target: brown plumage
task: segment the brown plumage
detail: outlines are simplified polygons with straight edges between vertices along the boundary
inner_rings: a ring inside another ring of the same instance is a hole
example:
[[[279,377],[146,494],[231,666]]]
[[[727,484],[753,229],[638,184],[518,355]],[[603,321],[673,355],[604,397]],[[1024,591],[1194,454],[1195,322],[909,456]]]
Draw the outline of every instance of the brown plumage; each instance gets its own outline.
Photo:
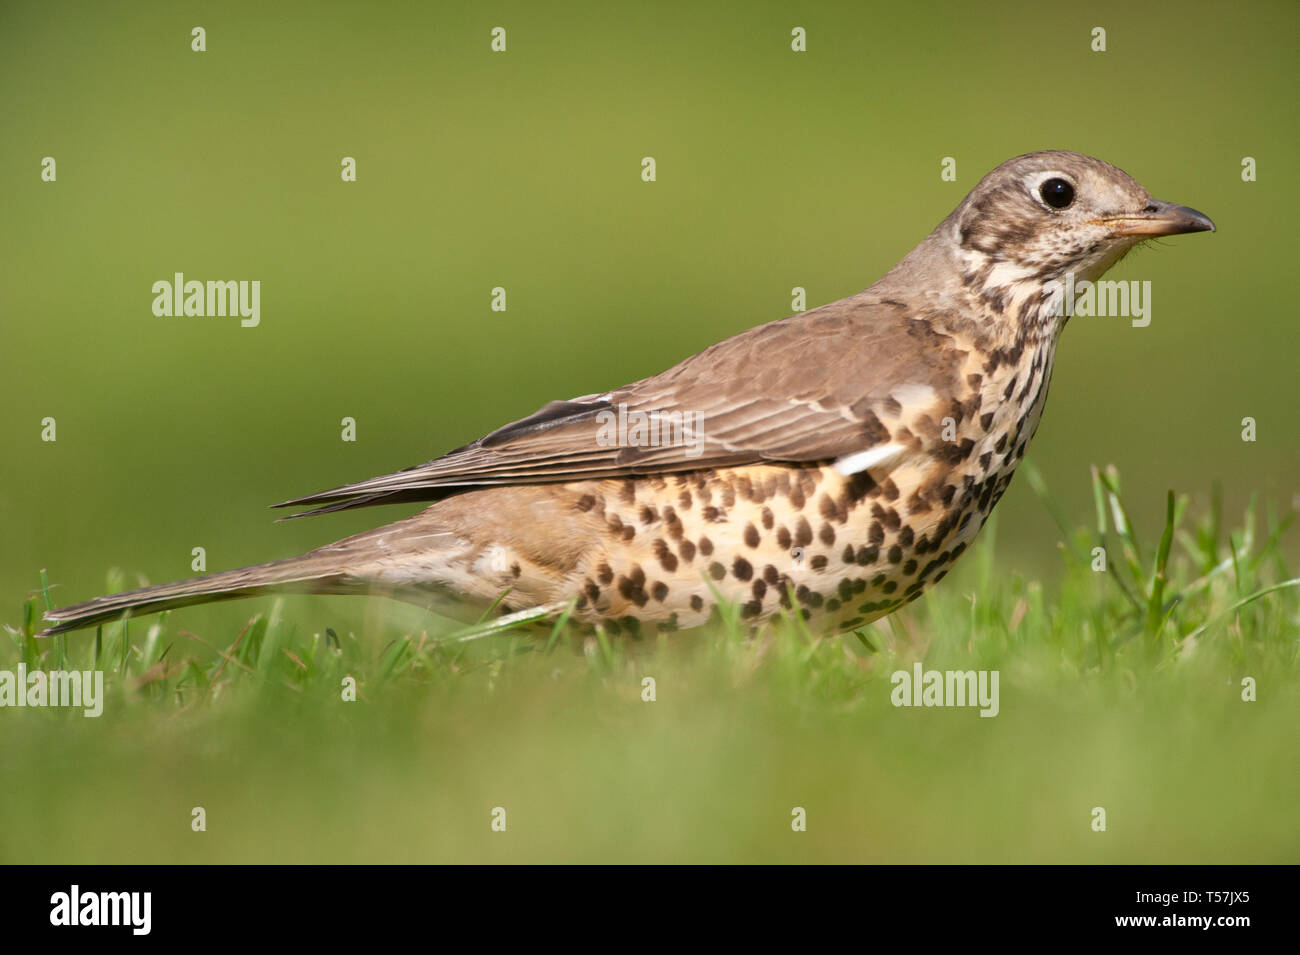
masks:
[[[52,633],[88,626],[123,614],[280,590],[326,593],[384,593],[458,615],[475,614],[505,593],[505,610],[576,603],[576,619],[617,632],[685,628],[706,621],[721,596],[753,621],[790,608],[834,631],[858,626],[920,596],[965,550],[1010,481],[1042,414],[1058,336],[1066,322],[1053,281],[1096,279],[1144,237],[1214,229],[1202,213],[1157,201],[1120,169],[1076,153],[1049,150],[1011,159],[986,176],[947,219],[878,283],[850,298],[742,332],[653,377],[604,394],[557,402],[426,464],[276,505],[309,508],[298,516],[386,503],[433,501],[414,517],[282,561],[109,596],[48,612]]]

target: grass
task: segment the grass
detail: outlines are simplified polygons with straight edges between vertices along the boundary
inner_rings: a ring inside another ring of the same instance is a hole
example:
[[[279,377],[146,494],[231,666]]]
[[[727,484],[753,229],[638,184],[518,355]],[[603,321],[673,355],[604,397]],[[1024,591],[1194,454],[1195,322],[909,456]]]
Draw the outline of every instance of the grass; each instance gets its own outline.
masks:
[[[48,640],[34,639],[48,592],[31,595],[0,645],[0,669],[101,668],[108,692],[100,719],[61,709],[6,709],[0,754],[7,784],[0,788],[2,862],[483,861],[1294,862],[1300,845],[1298,741],[1300,734],[1300,581],[1288,570],[1284,541],[1295,515],[1253,503],[1237,521],[1224,516],[1218,495],[1193,517],[1187,499],[1168,495],[1165,525],[1147,541],[1129,521],[1117,471],[1094,471],[1094,526],[1070,528],[1038,473],[1027,465],[1027,479],[1056,523],[1063,566],[1050,588],[1005,566],[992,522],[950,578],[905,610],[847,637],[818,638],[790,619],[753,634],[731,613],[718,628],[638,643],[570,634],[560,613],[547,639],[498,624],[406,632],[302,633],[281,600],[268,604],[235,637],[187,632],[184,610]],[[926,669],[997,670],[1001,711],[989,720],[969,708],[895,708],[889,674],[920,660]],[[790,828],[794,808],[806,810],[807,832]],[[206,812],[206,832],[190,827],[195,806]],[[496,808],[505,809],[506,832],[490,827]],[[1096,807],[1106,810],[1106,831],[1092,829]],[[1255,701],[1243,701],[1244,680],[1254,680]],[[347,679],[355,680],[356,702],[343,700]]]

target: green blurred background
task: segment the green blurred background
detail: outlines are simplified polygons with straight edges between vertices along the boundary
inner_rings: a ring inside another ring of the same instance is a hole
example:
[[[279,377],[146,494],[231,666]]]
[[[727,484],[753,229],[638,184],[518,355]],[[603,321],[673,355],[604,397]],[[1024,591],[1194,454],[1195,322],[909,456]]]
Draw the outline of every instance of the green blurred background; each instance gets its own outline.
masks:
[[[59,604],[101,594],[110,566],[154,582],[190,576],[191,548],[204,546],[210,571],[284,557],[410,512],[406,507],[275,524],[266,504],[425,461],[553,400],[606,389],[656,372],[734,332],[790,313],[790,289],[804,286],[810,307],[862,290],[901,258],[999,161],[1038,148],[1074,148],[1120,165],[1156,195],[1209,213],[1220,232],[1165,241],[1132,254],[1109,277],[1153,282],[1153,323],[1136,330],[1124,319],[1076,319],[1064,336],[1047,416],[1030,455],[1073,520],[1090,514],[1089,464],[1119,464],[1137,521],[1152,535],[1167,487],[1205,497],[1217,479],[1232,513],[1252,495],[1290,501],[1300,479],[1294,268],[1300,7],[1293,3],[1087,3],[745,4],[67,3],[0,3],[0,350],[6,359],[0,381],[0,590],[11,622],[46,567]],[[151,284],[179,270],[188,278],[261,280],[261,323],[153,316]],[[999,507],[999,552],[1010,569],[1051,579],[1058,536],[1022,478]],[[295,597],[285,604],[304,630],[359,627],[364,601]],[[184,626],[224,643],[249,616],[249,605],[186,609]],[[508,52],[489,51],[492,27],[507,27]],[[807,53],[790,52],[791,27],[807,28]],[[492,287],[508,289],[508,312],[489,310]],[[357,158],[358,182],[340,181],[342,157]],[[1242,157],[1257,158],[1259,182],[1241,181]],[[957,158],[958,182],[940,181],[943,156]],[[1258,419],[1258,442],[1242,443],[1242,417]],[[339,440],[343,416],[357,419],[357,443]],[[57,159],[57,183],[40,181],[43,156]],[[656,157],[658,181],[641,181],[642,156]],[[57,418],[57,443],[39,440],[44,417]],[[207,52],[190,51],[192,27],[206,28]],[[1095,26],[1107,29],[1107,52],[1089,49]]]

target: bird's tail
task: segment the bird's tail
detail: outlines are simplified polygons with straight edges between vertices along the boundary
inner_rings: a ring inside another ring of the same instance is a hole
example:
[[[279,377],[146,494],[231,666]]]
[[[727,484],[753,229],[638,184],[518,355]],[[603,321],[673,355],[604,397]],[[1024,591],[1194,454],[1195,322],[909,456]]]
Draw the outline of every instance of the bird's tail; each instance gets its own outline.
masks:
[[[103,596],[85,602],[47,611],[44,618],[52,624],[39,636],[49,636],[110,621],[128,613],[151,613],[194,604],[275,592],[327,593],[333,594],[365,592],[368,588],[362,582],[344,572],[344,554],[331,554],[328,547],[296,557]]]

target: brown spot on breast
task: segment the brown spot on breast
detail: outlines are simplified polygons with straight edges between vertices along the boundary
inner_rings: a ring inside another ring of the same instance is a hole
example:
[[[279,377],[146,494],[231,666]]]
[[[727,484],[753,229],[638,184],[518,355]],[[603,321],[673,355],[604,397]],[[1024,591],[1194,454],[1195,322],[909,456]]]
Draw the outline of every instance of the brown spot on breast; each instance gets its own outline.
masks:
[[[796,590],[796,598],[802,603],[814,608],[821,606],[824,600],[823,595],[816,591],[814,591],[804,585],[800,585]]]
[[[744,540],[747,546],[754,548],[758,546],[760,542],[760,535],[757,529],[752,522],[747,524],[744,533]]]
[[[692,561],[695,554],[696,548],[695,544],[689,539],[682,539],[678,546],[679,553],[682,559],[689,563]]]
[[[672,553],[667,544],[663,539],[658,539],[654,542],[653,549],[656,557],[663,568],[669,572],[675,571],[678,565],[678,559],[676,555]]]
[[[575,509],[581,512],[588,512],[596,505],[596,499],[594,495],[590,494],[583,494],[575,503]]]
[[[871,493],[878,492],[878,487],[872,477],[866,472],[859,472],[848,479],[845,486],[845,493],[851,505],[855,506]]]
[[[747,581],[751,579],[753,575],[752,565],[743,557],[736,557],[732,566],[732,571],[735,577],[741,581]]]
[[[639,566],[634,565],[633,572],[627,576],[619,578],[618,585],[619,593],[626,599],[641,607],[645,606],[649,599],[644,589],[645,577]]]
[[[797,525],[794,539],[797,546],[805,546],[811,543],[813,539],[813,532],[806,518],[801,516]]]
[[[726,574],[726,569],[721,563],[714,561],[708,566],[708,572],[711,577],[716,580],[721,580]]]
[[[935,456],[948,465],[955,466],[966,460],[969,456],[974,446],[974,441],[968,438],[958,442],[948,442],[942,448],[936,449]]]
[[[698,543],[698,548],[700,553],[705,556],[710,556],[713,552],[713,545],[710,539],[706,536],[702,536]]]

